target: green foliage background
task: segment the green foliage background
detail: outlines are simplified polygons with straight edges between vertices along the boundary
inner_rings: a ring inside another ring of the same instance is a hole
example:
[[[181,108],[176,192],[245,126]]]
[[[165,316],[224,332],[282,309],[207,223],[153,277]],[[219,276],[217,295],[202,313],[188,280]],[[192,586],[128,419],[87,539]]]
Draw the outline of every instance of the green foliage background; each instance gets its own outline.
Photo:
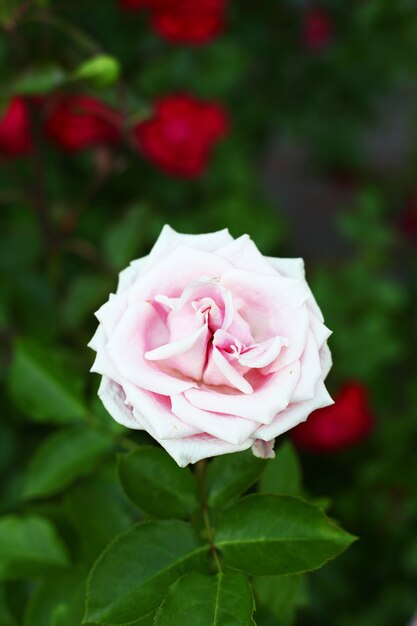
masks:
[[[417,259],[414,242],[402,234],[399,225],[404,204],[415,183],[416,59],[417,5],[409,0],[327,3],[335,28],[334,40],[320,53],[307,52],[301,38],[304,4],[271,0],[230,2],[228,28],[222,37],[201,49],[169,45],[153,34],[144,15],[125,16],[113,0],[37,0],[20,12],[24,0],[3,0],[0,9],[0,54],[1,108],[13,93],[89,92],[123,111],[129,121],[144,119],[156,97],[180,90],[223,102],[231,114],[231,134],[215,151],[207,172],[195,182],[169,178],[124,146],[68,156],[42,139],[33,158],[0,162],[1,247],[0,254],[0,316],[4,348],[2,352],[2,414],[0,422],[0,625],[5,626],[78,626],[84,614],[84,591],[87,572],[105,545],[139,519],[161,517],[157,503],[135,492],[126,459],[116,468],[116,451],[126,458],[126,446],[151,443],[142,433],[129,434],[110,420],[95,397],[97,382],[88,372],[93,357],[85,347],[95,327],[93,313],[115,286],[118,270],[150,248],[165,221],[183,232],[205,232],[228,226],[234,236],[248,232],[266,255],[303,256],[305,251],[294,245],[300,227],[262,187],[264,155],[277,136],[303,144],[312,170],[329,179],[339,170],[350,172],[355,181],[351,202],[330,217],[347,252],[330,259],[324,239],[321,256],[308,260],[308,277],[333,334],[331,345],[335,364],[328,382],[334,393],[347,380],[358,379],[369,387],[377,425],[371,437],[353,449],[324,457],[303,455],[300,467],[292,447],[285,445],[267,469],[249,465],[242,478],[226,459],[208,465],[209,506],[220,508],[256,484],[261,492],[295,495],[307,494],[360,539],[342,556],[314,574],[255,578],[258,626],[350,626],[404,626],[417,608],[417,471],[415,448],[417,437]],[[393,91],[407,87],[411,146],[407,160],[383,173],[373,169],[363,145],[363,131],[377,119],[378,103]],[[165,625],[179,598],[203,588],[209,596],[221,591],[222,580],[204,582],[205,572],[181,579],[166,597],[160,623]],[[183,518],[193,514],[196,494],[183,474],[177,478],[180,500],[171,495],[173,516]],[[237,574],[225,583],[246,597],[245,585]],[[109,55],[98,67],[84,64],[96,55]],[[225,482],[216,484],[215,463]]]

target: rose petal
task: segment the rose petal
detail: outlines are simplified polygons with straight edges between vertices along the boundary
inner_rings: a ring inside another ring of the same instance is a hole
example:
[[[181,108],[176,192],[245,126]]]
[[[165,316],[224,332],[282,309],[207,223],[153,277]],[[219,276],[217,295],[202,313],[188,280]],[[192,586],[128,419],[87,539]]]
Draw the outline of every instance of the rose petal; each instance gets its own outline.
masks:
[[[138,301],[151,300],[161,294],[171,297],[179,297],[190,283],[203,277],[216,280],[233,267],[229,262],[209,252],[192,248],[184,245],[179,245],[173,251],[165,256],[157,263],[142,273],[129,291],[129,302],[134,303]]]
[[[269,275],[278,275],[273,266],[259,251],[254,242],[250,239],[249,235],[243,235],[225,246],[218,249],[217,254],[231,262],[235,268],[246,270],[253,272]]]
[[[280,275],[288,278],[297,279],[304,279],[305,275],[304,262],[302,258],[286,258],[264,257],[269,261],[273,267]]]
[[[192,334],[185,338],[165,344],[145,353],[145,359],[152,361],[159,361],[164,360],[167,366],[174,370],[178,371],[184,376],[199,380],[202,376],[205,363],[208,341],[211,336],[206,324]]]
[[[206,434],[202,434],[187,438],[179,439],[163,439],[159,442],[175,460],[180,467],[184,467],[190,463],[195,463],[199,460],[224,454],[242,451],[251,447],[254,439],[249,439],[240,445],[232,444]]]
[[[254,392],[249,395],[221,393],[212,389],[189,389],[184,392],[186,398],[196,407],[208,411],[233,415],[246,418],[262,424],[269,424],[278,413],[288,406],[293,391],[298,381],[300,373],[300,363],[298,362],[264,378],[260,373],[257,378],[262,379],[262,384],[258,389],[254,386]]]
[[[168,254],[169,254],[179,246],[183,245],[210,252],[216,251],[219,248],[234,241],[227,229],[206,234],[186,234],[178,233],[168,225],[165,225],[162,230],[148,257],[145,268],[145,272],[165,259]]]
[[[104,406],[116,422],[117,422],[128,428],[142,430],[144,429],[142,422],[134,416],[132,407],[127,404],[125,394],[121,386],[105,376],[103,376],[98,392],[98,394]]]
[[[149,303],[139,302],[138,304],[129,306],[124,313],[108,343],[108,352],[116,368],[123,378],[136,385],[150,391],[164,395],[179,393],[194,386],[193,382],[182,379],[180,375],[176,376],[169,374],[153,363],[144,359],[144,353],[167,341],[167,330],[153,307]]]
[[[277,414],[274,420],[269,424],[260,426],[253,434],[258,438],[268,441],[282,434],[302,422],[306,420],[309,415],[315,410],[333,404],[333,400],[325,387],[324,383],[320,380],[317,385],[314,397],[307,401],[296,403],[292,403],[283,411]]]
[[[256,439],[252,446],[252,451],[254,456],[259,458],[266,459],[271,459],[275,458],[275,453],[274,449],[275,439],[268,441],[264,441],[260,439]]]
[[[171,398],[158,394],[145,391],[127,381],[123,381],[123,387],[129,402],[134,408],[134,414],[141,422],[145,424],[145,428],[159,440],[161,438],[167,439],[172,438],[187,437],[199,433],[200,430],[178,418],[171,410]]]
[[[229,415],[210,412],[199,409],[192,405],[182,393],[171,397],[172,403],[172,410],[180,419],[197,428],[200,432],[204,432],[230,443],[240,445],[244,443],[248,437],[250,437],[257,426],[253,421],[238,417]]]
[[[309,330],[304,351],[301,357],[301,369],[300,378],[291,398],[291,402],[302,402],[311,399],[314,395],[317,384],[322,375],[321,359],[313,333]]]

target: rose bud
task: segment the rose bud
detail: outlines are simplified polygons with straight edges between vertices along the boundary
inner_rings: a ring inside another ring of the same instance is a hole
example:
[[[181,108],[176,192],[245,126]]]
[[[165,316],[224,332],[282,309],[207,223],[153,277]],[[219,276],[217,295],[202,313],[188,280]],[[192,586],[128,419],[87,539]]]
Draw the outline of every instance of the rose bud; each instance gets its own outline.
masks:
[[[225,0],[172,0],[163,4],[156,2],[155,9],[151,10],[151,21],[158,34],[172,43],[181,43],[198,45],[206,44],[218,36],[223,32],[225,24]]]
[[[335,404],[318,410],[311,414],[307,422],[301,424],[294,429],[291,434],[294,441],[299,447],[315,452],[330,452],[345,449],[363,440],[370,432],[373,426],[374,420],[369,404],[367,389],[360,383],[352,382],[345,385],[340,391],[335,400]]]
[[[125,10],[134,11],[144,9],[150,10],[152,24],[157,33],[162,37],[173,43],[182,43],[196,45],[206,44],[223,32],[225,24],[225,0],[121,0],[121,7]]]
[[[308,11],[305,18],[303,29],[303,37],[306,47],[313,51],[318,51],[323,49],[329,44],[333,37],[334,31],[333,21],[329,13],[322,9],[315,8]]]
[[[32,142],[30,130],[30,118],[27,104],[24,98],[20,97],[14,97],[9,103],[4,111],[0,115],[0,154],[6,157],[14,157],[27,154],[32,150]]]
[[[330,332],[324,324],[321,312],[305,280],[302,260],[264,257],[246,234],[234,240],[227,230],[202,235],[182,235],[165,226],[149,255],[133,262],[121,273],[117,290],[97,312],[99,326],[89,346],[97,352],[92,371],[103,375],[98,394],[105,407],[116,421],[130,428],[145,430],[161,444],[181,467],[207,457],[253,448],[255,456],[273,457],[273,439],[305,420],[313,410],[333,403],[323,382],[331,366],[331,357],[327,342]]]
[[[132,131],[133,142],[146,158],[169,174],[192,178],[198,176],[205,170],[212,147],[226,134],[228,126],[226,113],[220,105],[204,102],[187,95],[180,94],[168,96],[156,102],[154,114],[152,118],[138,124]]]
[[[400,218],[400,229],[404,236],[414,239],[417,235],[417,192],[415,192],[408,200],[406,204],[405,209],[403,213]]]
[[[51,139],[66,151],[79,151],[96,145],[113,144],[118,141],[120,137],[121,117],[118,112],[96,99],[89,96],[79,95],[71,95],[57,98],[51,105],[46,122],[46,130]]]

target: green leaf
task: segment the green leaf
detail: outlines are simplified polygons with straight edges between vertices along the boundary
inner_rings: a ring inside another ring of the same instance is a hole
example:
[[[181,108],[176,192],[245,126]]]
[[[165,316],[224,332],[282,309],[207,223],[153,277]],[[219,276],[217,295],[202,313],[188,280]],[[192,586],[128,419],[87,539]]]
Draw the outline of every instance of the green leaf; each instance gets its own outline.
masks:
[[[64,430],[54,433],[44,441],[36,451],[28,467],[25,486],[23,492],[23,496],[28,498],[49,496],[58,493],[80,477],[88,474],[99,460],[113,447],[113,440],[109,436],[85,426],[73,426]]]
[[[50,64],[43,67],[34,68],[17,78],[13,83],[11,87],[11,93],[19,95],[27,95],[46,94],[53,91],[57,88],[62,86],[66,82],[67,77],[63,69],[59,66],[55,64]]]
[[[150,515],[161,518],[186,518],[192,515],[198,507],[197,484],[194,476],[188,468],[181,468],[162,449],[151,446],[145,446],[119,457],[119,475],[122,486],[126,493],[137,506]]]
[[[33,340],[21,339],[16,342],[14,356],[10,373],[10,391],[17,405],[30,417],[36,421],[63,424],[84,418],[87,414],[87,410],[83,402],[82,389],[82,383],[74,374],[60,354],[41,345]]]
[[[74,486],[70,489],[65,498],[66,508],[77,530],[83,551],[89,561],[94,560],[98,555],[114,537],[130,526],[131,520],[129,508],[130,504],[123,492],[116,477],[112,479],[108,477],[93,477]],[[90,512],[94,510],[94,516]]]
[[[17,626],[17,622],[10,609],[7,602],[6,589],[2,584],[0,587],[0,622],[1,626]]]
[[[66,549],[51,523],[45,519],[34,515],[24,517],[10,516],[0,518],[0,579],[12,579],[22,577],[36,577],[55,568],[66,566],[68,562]]]
[[[267,466],[267,462],[254,456],[251,451],[245,451],[240,453],[225,455],[217,457],[208,465],[206,476],[206,486],[208,502],[211,507],[221,507],[240,495],[253,485],[259,478]]]
[[[71,284],[63,303],[62,313],[63,323],[66,328],[74,330],[79,328],[86,319],[92,316],[94,312],[108,296],[111,289],[111,282],[107,277],[94,273],[82,273]]]
[[[182,577],[171,586],[164,602],[158,612],[155,619],[155,626],[183,626],[188,623],[194,626],[254,626],[255,624],[252,618],[254,607],[254,599],[247,577],[239,573],[220,573],[215,576],[209,576],[193,572]]]
[[[301,495],[301,468],[295,451],[290,441],[285,441],[279,448],[274,459],[269,460],[260,481],[260,492],[287,495]]]
[[[38,587],[32,595],[25,614],[24,626],[79,626],[83,616],[85,601],[86,573],[82,568],[75,568],[69,571],[61,572],[47,577],[40,582]]]
[[[101,624],[123,624],[144,618],[159,606],[170,584],[182,575],[192,570],[205,571],[208,563],[208,546],[200,543],[192,527],[187,523],[176,520],[139,523],[117,537],[99,557],[90,574],[87,592],[87,607],[84,619],[85,623],[94,622]]]
[[[256,578],[254,582],[254,586],[257,602],[263,606],[274,614],[274,626],[293,626],[295,623],[296,615],[298,608],[306,604],[305,575],[292,575],[290,576],[264,576]]]
[[[144,239],[148,234],[145,225],[149,223],[151,215],[149,207],[144,204],[139,204],[131,207],[107,232],[104,238],[103,245],[105,255],[116,269],[120,270],[127,266],[132,259],[137,257],[144,245]]]
[[[109,55],[102,54],[86,60],[82,62],[74,72],[74,77],[75,79],[92,81],[96,86],[107,86],[116,82],[119,78],[121,69],[118,60]]]
[[[254,575],[281,575],[306,572],[320,567],[326,562],[346,549],[355,538],[338,527],[317,508],[303,500],[289,496],[261,495],[252,495],[241,500],[224,511],[215,536],[215,543],[221,551],[225,564],[233,568]]]

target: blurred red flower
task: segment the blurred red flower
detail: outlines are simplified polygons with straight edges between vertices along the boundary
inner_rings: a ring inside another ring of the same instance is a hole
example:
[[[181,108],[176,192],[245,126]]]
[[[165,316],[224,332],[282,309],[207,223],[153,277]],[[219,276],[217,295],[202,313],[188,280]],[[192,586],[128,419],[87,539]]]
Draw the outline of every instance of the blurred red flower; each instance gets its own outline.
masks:
[[[406,204],[405,209],[400,219],[400,228],[402,232],[405,236],[413,238],[417,236],[417,192],[415,192],[408,200]]]
[[[333,21],[329,13],[323,9],[319,8],[314,8],[306,12],[303,29],[303,38],[306,46],[311,50],[317,51],[326,47],[333,37],[334,31]]]
[[[197,176],[205,170],[212,146],[226,134],[228,129],[228,124],[226,112],[220,105],[201,101],[189,95],[181,94],[168,96],[156,102],[154,115],[150,119],[140,123],[133,129],[133,141],[137,148],[151,161],[169,174],[192,178]]]
[[[60,96],[53,102],[47,116],[46,125],[47,133],[59,146],[68,151],[77,151],[100,144],[113,144],[120,138],[121,118],[120,114],[109,106],[90,96],[78,95]]]
[[[30,131],[30,120],[26,100],[21,97],[14,97],[9,103],[0,118],[0,154],[9,157],[13,157],[26,154],[30,152],[32,147],[32,143]]]
[[[225,0],[121,0],[121,4],[124,9],[133,10],[148,8],[151,13],[151,21],[155,30],[164,38],[174,43],[199,44],[205,44],[215,38],[224,30],[225,20]]]
[[[365,438],[372,429],[374,421],[368,398],[368,391],[360,382],[350,382],[343,387],[337,396],[333,405],[314,411],[306,420],[291,431],[291,435],[297,446],[315,452],[328,452],[337,451],[351,446]]]

